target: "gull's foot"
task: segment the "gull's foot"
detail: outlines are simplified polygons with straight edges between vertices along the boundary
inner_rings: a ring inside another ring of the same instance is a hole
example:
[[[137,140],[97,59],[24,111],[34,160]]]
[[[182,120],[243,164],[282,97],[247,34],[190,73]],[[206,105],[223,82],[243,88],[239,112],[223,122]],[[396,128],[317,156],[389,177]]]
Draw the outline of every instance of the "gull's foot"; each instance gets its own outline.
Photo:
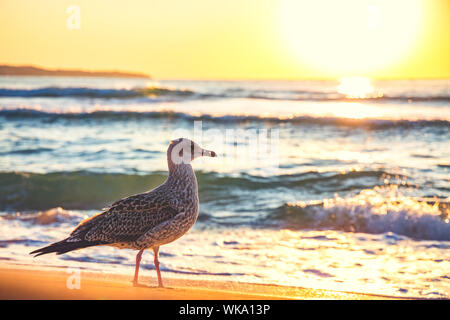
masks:
[[[133,287],[150,288],[155,289],[161,288],[165,289],[169,289],[168,288],[162,285],[163,284],[156,286],[148,285],[140,283],[136,281],[132,281]]]
[[[145,284],[140,283],[137,281],[134,280],[132,281],[133,287],[137,287],[152,288],[154,289],[159,288],[170,289],[172,288],[165,287],[162,283],[158,283],[158,286],[147,285]]]
[[[133,281],[133,283],[132,281],[133,287],[149,287],[146,285],[142,284],[137,281]]]
[[[157,287],[153,287],[153,288],[160,289],[168,290],[172,290],[175,288],[171,287],[167,287],[163,285],[158,285]]]

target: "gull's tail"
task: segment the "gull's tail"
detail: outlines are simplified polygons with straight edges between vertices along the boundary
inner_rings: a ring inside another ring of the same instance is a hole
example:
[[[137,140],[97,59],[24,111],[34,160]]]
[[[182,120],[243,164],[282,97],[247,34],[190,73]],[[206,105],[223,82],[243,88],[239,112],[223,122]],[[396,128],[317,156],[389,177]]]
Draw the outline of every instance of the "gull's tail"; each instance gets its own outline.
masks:
[[[35,254],[35,257],[45,254],[52,253],[54,252],[58,255],[66,253],[70,251],[76,250],[92,246],[100,245],[102,243],[99,241],[88,241],[84,240],[78,241],[67,241],[69,238],[63,240],[49,245],[31,252],[29,254]]]

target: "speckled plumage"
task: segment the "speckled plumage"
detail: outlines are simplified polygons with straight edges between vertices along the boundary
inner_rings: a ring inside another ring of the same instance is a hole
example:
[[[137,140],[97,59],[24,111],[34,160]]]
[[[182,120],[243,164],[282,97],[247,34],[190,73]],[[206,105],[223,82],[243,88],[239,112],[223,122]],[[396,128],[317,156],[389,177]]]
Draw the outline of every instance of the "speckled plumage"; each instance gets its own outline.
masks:
[[[150,191],[125,198],[114,203],[102,213],[82,222],[71,234],[67,241],[72,242],[83,240],[91,242],[99,241],[105,244],[109,244],[117,247],[142,250],[174,241],[188,231],[194,224],[198,216],[199,205],[197,187],[197,181],[191,165],[182,163],[169,172],[169,177],[162,185]]]
[[[159,246],[172,242],[186,233],[195,223],[198,217],[199,205],[197,181],[195,174],[189,162],[197,157],[205,155],[215,157],[215,153],[201,148],[193,142],[187,139],[178,139],[171,142],[167,151],[167,156],[169,171],[169,175],[166,181],[155,189],[119,200],[114,203],[103,212],[81,222],[73,231],[67,239],[31,252],[38,255],[54,252],[58,254],[91,246],[102,245],[108,245],[116,247],[140,250],[138,256],[140,261],[141,251],[150,248],[155,250],[155,263],[156,263]],[[183,158],[183,150],[185,156],[189,152],[188,156]],[[139,265],[137,258],[137,270]]]

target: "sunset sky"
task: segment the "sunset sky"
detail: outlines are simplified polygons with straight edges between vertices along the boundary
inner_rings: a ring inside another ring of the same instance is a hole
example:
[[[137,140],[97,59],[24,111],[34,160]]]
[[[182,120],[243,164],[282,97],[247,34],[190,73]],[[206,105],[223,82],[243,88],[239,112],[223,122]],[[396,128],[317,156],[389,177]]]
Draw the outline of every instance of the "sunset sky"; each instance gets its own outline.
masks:
[[[276,79],[333,78],[351,76],[361,76],[377,78],[450,78],[450,0],[319,0],[315,1],[275,0],[192,0],[131,0],[127,1],[105,0],[0,0],[0,64],[33,65],[49,68],[73,68],[89,70],[121,70],[147,73],[156,78],[203,79]],[[67,24],[70,14],[66,11],[72,4],[80,7],[80,29],[68,29]]]

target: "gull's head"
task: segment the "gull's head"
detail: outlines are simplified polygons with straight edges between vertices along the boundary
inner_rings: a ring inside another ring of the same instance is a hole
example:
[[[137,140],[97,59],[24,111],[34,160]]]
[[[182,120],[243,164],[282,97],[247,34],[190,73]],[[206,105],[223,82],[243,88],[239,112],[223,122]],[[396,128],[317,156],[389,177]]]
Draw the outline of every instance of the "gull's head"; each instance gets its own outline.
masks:
[[[179,138],[171,141],[167,151],[168,160],[169,158],[174,164],[189,163],[193,160],[199,157],[206,156],[211,157],[215,157],[217,156],[215,152],[201,148],[198,144],[191,140],[184,138]]]

